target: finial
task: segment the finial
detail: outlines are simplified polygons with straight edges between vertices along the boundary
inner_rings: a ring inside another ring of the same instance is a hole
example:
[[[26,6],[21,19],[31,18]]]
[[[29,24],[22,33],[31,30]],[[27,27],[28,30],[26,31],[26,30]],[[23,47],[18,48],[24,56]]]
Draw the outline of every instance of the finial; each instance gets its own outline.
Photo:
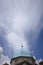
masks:
[[[23,48],[23,44],[22,43],[21,48]]]

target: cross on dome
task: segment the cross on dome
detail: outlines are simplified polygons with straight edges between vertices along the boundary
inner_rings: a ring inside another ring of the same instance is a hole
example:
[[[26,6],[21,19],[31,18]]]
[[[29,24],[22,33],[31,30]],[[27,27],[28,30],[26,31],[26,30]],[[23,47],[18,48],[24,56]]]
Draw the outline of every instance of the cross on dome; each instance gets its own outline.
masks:
[[[21,48],[23,48],[23,44],[22,43]]]

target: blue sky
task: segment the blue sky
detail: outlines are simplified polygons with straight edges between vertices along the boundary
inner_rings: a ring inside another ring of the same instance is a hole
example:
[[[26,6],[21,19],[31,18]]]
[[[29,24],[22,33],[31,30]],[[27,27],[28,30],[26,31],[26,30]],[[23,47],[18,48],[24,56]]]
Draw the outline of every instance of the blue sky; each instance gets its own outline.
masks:
[[[43,0],[31,0],[33,1],[29,0],[11,0],[13,1],[9,0],[3,0],[5,1],[1,0],[0,1],[0,50],[1,48],[0,52],[0,54],[1,52],[5,58],[7,55],[7,59],[10,58],[14,57],[14,53],[15,53],[17,49],[20,49],[22,44],[24,45],[24,48],[28,49],[32,54],[32,55],[36,57],[36,59],[43,59]],[[2,49],[4,51],[2,52],[1,51]]]

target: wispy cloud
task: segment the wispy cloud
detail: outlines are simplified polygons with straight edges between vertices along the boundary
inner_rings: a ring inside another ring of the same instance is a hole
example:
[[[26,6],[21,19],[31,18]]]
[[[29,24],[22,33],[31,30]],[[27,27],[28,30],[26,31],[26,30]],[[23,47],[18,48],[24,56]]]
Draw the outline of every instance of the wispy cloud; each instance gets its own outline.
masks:
[[[10,0],[4,0],[4,1],[2,1],[0,0],[0,32],[2,30],[3,27],[3,30],[5,30],[6,34],[4,36],[10,47],[12,47],[14,49],[15,46],[18,46],[19,47],[23,42],[24,46],[26,46],[27,47],[28,46],[29,49],[30,49],[31,45],[30,45],[29,39],[26,39],[26,34],[27,34],[27,32],[30,34],[31,30],[33,33],[32,34],[34,37],[31,39],[34,40],[35,36],[37,37],[38,36],[37,33],[39,33],[40,30],[41,29],[42,25],[40,25],[41,22],[40,22],[40,18],[41,18],[43,12],[43,6],[42,7],[43,3],[42,4],[43,0],[33,0],[31,1],[31,0],[12,0],[11,2]],[[26,33],[26,34],[23,33]],[[38,26],[40,26],[38,27]],[[35,36],[34,35],[35,35]]]

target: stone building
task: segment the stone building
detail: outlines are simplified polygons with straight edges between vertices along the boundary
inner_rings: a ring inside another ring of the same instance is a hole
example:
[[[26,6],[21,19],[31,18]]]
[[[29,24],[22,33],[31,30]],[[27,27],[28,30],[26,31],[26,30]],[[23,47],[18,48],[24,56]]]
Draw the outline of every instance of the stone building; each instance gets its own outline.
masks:
[[[6,63],[4,64],[2,65],[10,65]]]
[[[37,64],[35,63],[35,65],[39,65]]]
[[[13,65],[35,65],[35,59],[34,61],[33,57],[22,56],[18,56],[20,57],[12,58],[10,64]]]
[[[27,50],[27,49],[22,46],[21,45],[21,49],[16,50],[14,57],[14,58],[11,59],[10,64],[13,65],[35,65],[35,61],[33,57],[32,56],[31,52]]]
[[[22,46],[21,45],[21,49],[17,49],[15,53],[14,52],[14,57],[11,59],[10,64],[10,65],[43,65],[43,60],[42,62],[38,62],[40,63],[38,64],[34,61],[36,61],[33,57],[30,51],[29,51]],[[6,63],[4,64],[2,65],[9,65]]]
[[[43,65],[43,61],[42,61],[38,63],[40,64],[38,65]]]

